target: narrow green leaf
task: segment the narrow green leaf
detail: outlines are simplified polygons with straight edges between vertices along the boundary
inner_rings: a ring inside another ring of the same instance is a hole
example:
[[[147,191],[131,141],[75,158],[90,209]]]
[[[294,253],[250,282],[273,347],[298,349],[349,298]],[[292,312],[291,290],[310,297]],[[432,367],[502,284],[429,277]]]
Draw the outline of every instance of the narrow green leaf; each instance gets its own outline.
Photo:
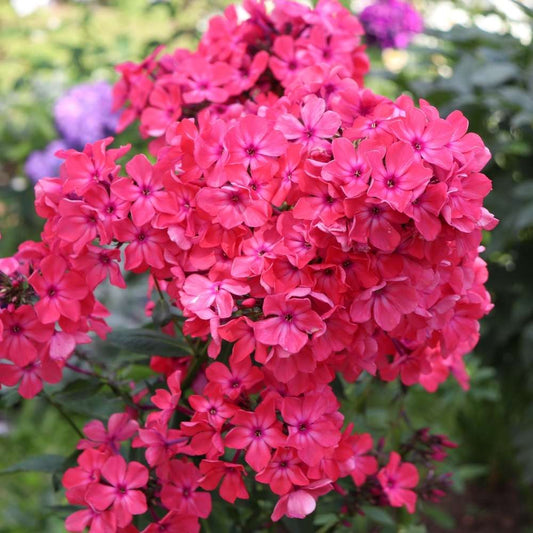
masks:
[[[366,516],[373,521],[379,524],[387,526],[394,526],[395,523],[391,516],[384,510],[377,507],[367,506],[363,506],[362,509]]]
[[[58,455],[48,454],[32,457],[18,463],[0,471],[0,475],[22,472],[40,472],[53,473],[60,469],[65,461],[65,457]]]
[[[160,332],[139,328],[141,329],[129,329],[115,330],[109,333],[107,337],[107,341],[117,347],[136,353],[150,355],[156,355],[164,357],[182,357],[186,355],[192,355],[192,350],[183,340],[178,337],[172,337]]]

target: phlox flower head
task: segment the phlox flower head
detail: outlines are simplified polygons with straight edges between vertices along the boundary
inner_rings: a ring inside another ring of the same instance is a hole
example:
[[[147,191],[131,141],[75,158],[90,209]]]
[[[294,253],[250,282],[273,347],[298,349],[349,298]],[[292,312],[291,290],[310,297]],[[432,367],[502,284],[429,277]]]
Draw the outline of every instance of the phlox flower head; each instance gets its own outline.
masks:
[[[105,80],[100,82],[80,84],[71,88],[56,102],[54,109],[55,122],[58,130],[68,146],[80,149],[87,143],[93,142],[115,131],[118,120],[118,114],[112,112],[112,87]]]
[[[60,150],[64,150],[68,148],[67,143],[61,139],[56,139],[48,144],[43,150],[34,150],[28,157],[24,166],[24,170],[27,176],[34,182],[37,182],[40,178],[57,176],[62,160],[54,154]]]
[[[423,30],[423,22],[420,15],[409,3],[398,0],[380,0],[364,9],[360,15],[360,20],[365,30],[368,42],[372,44],[376,44],[381,48],[406,48],[409,44],[414,36]]]
[[[420,384],[432,393],[451,374],[468,386],[463,357],[479,339],[479,320],[493,307],[484,285],[489,274],[480,256],[482,231],[492,229],[498,222],[482,205],[492,183],[481,171],[491,155],[459,111],[443,118],[429,103],[402,96],[393,101],[360,87],[367,68],[359,23],[337,0],[320,0],[314,10],[291,0],[275,0],[270,12],[261,0],[245,0],[250,17],[239,24],[234,6],[212,20],[195,53],[181,49],[158,58],[158,49],[141,63],[120,65],[122,77],[113,90],[116,107],[126,104],[119,129],[139,118],[140,137],[152,137],[148,152],[120,162],[131,147],[111,148],[111,136],[57,154],[64,160],[57,177],[40,180],[36,187],[36,212],[46,220],[40,242],[23,244],[11,262],[0,263],[0,303],[0,386],[17,386],[21,397],[35,397],[45,382],[56,383],[73,355],[76,345],[91,342],[90,332],[105,338],[107,310],[94,291],[107,277],[120,288],[130,284],[131,274],[148,274],[153,297],[145,308],[158,331],[146,330],[145,334],[167,335],[176,350],[176,358],[152,358],[151,369],[166,376],[132,384],[126,412],[86,423],[77,465],[64,478],[68,502],[84,507],[67,518],[67,530],[95,533],[134,533],[133,516],[150,514],[153,522],[144,531],[198,532],[200,519],[210,515],[214,489],[228,503],[250,498],[253,483],[262,483],[279,497],[270,519],[303,518],[314,511],[318,498],[331,491],[362,499],[355,503],[402,507],[413,513],[418,498],[437,499],[444,484],[419,483],[418,465],[441,460],[450,441],[423,432],[384,462],[381,442],[375,449],[372,437],[345,418],[333,383],[338,375],[350,383],[366,372],[365,379]],[[390,42],[401,46],[409,11],[393,23],[380,14]],[[77,88],[56,109],[67,114],[82,100],[84,90]],[[127,462],[121,455],[130,440],[140,462]],[[156,319],[153,299],[160,299],[169,321]],[[76,117],[59,129],[71,139]],[[393,0],[377,4],[383,10],[407,5]],[[354,493],[336,482],[343,477],[358,488]],[[73,133],[92,130],[84,124]]]

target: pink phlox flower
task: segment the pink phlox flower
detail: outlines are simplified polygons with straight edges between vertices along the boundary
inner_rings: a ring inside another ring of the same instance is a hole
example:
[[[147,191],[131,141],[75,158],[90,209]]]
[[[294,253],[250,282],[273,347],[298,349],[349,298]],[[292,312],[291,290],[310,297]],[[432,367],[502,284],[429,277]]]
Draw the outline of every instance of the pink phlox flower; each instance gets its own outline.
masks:
[[[131,159],[126,165],[126,170],[130,178],[119,178],[113,181],[111,188],[112,192],[124,200],[132,202],[130,210],[133,223],[137,226],[142,226],[152,220],[156,212],[154,205],[154,200],[162,195],[162,184],[158,178],[158,174],[153,172],[153,168],[151,164],[144,154],[138,154]]]
[[[221,456],[224,452],[224,446],[221,433],[222,425],[214,426],[209,423],[207,414],[203,412],[201,413],[196,413],[193,420],[189,422],[185,421],[180,424],[180,429],[184,435],[190,438],[188,445],[182,451],[188,455],[205,455],[207,459],[215,459]],[[211,416],[213,419],[216,414]]]
[[[446,146],[450,141],[452,137],[452,130],[449,124],[443,119],[428,120],[423,110],[413,107],[408,109],[405,116],[390,122],[387,127],[398,139],[411,145],[414,153],[413,157],[443,168],[449,168],[453,161],[452,153]]]
[[[389,502],[392,507],[398,507],[405,506],[409,513],[414,513],[417,497],[416,493],[412,490],[419,482],[419,475],[415,465],[405,462],[401,463],[401,457],[398,453],[393,451],[390,455],[389,463],[378,472],[377,477],[383,490],[388,498]]]
[[[83,201],[63,199],[58,206],[58,211],[59,217],[56,221],[55,228],[56,235],[71,246],[75,255],[79,255],[85,245],[91,242],[98,236],[102,234],[106,235],[106,231],[97,210]]]
[[[348,198],[354,198],[360,196],[367,191],[371,168],[368,162],[364,156],[364,151],[360,149],[356,150],[354,144],[344,137],[332,139],[332,150],[334,159],[323,167],[321,173],[322,177],[327,181],[338,185]]]
[[[364,139],[368,139],[380,145],[387,146],[391,144],[393,140],[393,136],[388,131],[388,122],[395,117],[395,110],[393,105],[387,101],[377,104],[370,114],[363,116],[358,116],[354,121],[351,127],[347,128],[343,131],[343,136],[347,137],[350,141],[354,141]]]
[[[317,392],[304,395],[303,398],[288,397],[283,400],[281,411],[283,419],[288,426],[289,434],[286,445],[296,448],[299,458],[307,464],[311,466],[317,465],[325,454],[327,449],[335,446],[339,443],[341,436],[340,429],[330,415],[336,409],[335,400],[332,404],[331,398]]]
[[[337,113],[326,109],[326,101],[314,95],[308,95],[300,109],[301,121],[291,114],[282,115],[276,122],[276,129],[282,132],[288,140],[297,141],[302,144],[305,148],[327,147],[328,143],[324,140],[333,137],[341,125],[341,121]]]
[[[77,460],[79,466],[67,469],[63,475],[62,480],[63,486],[67,489],[66,494],[66,498],[71,503],[84,502],[85,493],[88,487],[92,484],[100,481],[100,472],[102,467],[109,457],[109,453],[93,449],[86,449],[80,455]]]
[[[105,480],[109,484],[99,483],[90,485],[86,494],[86,501],[98,511],[103,511],[111,508],[117,519],[117,526],[126,527],[132,520],[132,515],[143,514],[147,509],[146,498],[142,490],[148,482],[148,471],[146,467],[135,461],[128,463],[119,454],[108,458],[101,470],[101,481]]]
[[[216,460],[203,459],[200,464],[200,470],[203,475],[199,485],[204,489],[211,491],[215,489],[222,479],[219,489],[219,493],[221,498],[233,504],[236,499],[248,499],[249,495],[244,483],[242,475],[246,475],[243,465]]]
[[[190,249],[192,243],[191,236],[196,233],[195,223],[196,215],[196,193],[200,190],[196,186],[177,183],[173,186],[171,191],[165,190],[162,195],[154,198],[154,206],[156,210],[155,218],[153,222],[153,226],[159,229],[166,229],[171,240],[179,245],[183,249]],[[179,231],[179,237],[188,242],[184,243],[174,237],[175,231]]]
[[[297,187],[299,180],[305,175],[302,166],[302,151],[300,146],[295,143],[290,143],[285,153],[279,158],[279,167],[277,175],[281,180],[277,190],[271,199],[272,204],[278,206],[286,202],[293,205],[300,193]]]
[[[96,209],[100,223],[97,225],[98,231],[98,235],[100,244],[109,244],[113,238],[112,227],[112,221],[119,220],[126,218],[129,213],[131,202],[124,200],[116,195],[112,190],[108,190],[102,186],[91,188],[84,196],[85,203]]]
[[[172,457],[182,451],[188,441],[187,437],[183,435],[181,431],[168,428],[168,423],[149,416],[144,428],[138,429],[138,436],[132,441],[132,447],[142,447],[146,448],[145,455],[147,463],[152,467],[165,463]]]
[[[194,157],[196,162],[204,171],[207,185],[213,187],[220,187],[226,183],[227,178],[223,171],[229,157],[225,139],[228,127],[225,121],[218,119],[212,123],[208,123],[201,131],[194,146]]]
[[[253,322],[247,316],[242,316],[225,323],[220,326],[218,330],[221,338],[227,341],[234,343],[231,354],[231,362],[238,363],[247,358],[253,352],[256,361],[264,360],[266,355],[265,350],[265,346],[257,341],[254,331]]]
[[[344,211],[343,196],[340,191],[335,185],[304,176],[299,181],[299,187],[304,194],[297,202],[292,211],[293,218],[308,220],[314,222],[318,218],[323,221],[325,225],[331,225],[344,216]]]
[[[182,374],[181,370],[177,370],[167,377],[167,385],[169,390],[163,389],[157,389],[155,394],[150,398],[153,404],[161,410],[157,413],[158,417],[163,423],[167,423],[173,415],[181,397],[181,382]]]
[[[254,169],[267,164],[271,164],[276,158],[285,153],[287,145],[284,135],[279,131],[273,129],[272,125],[269,121],[257,116],[248,115],[241,119],[236,125],[231,128],[226,137],[227,146],[230,153],[230,163],[235,164],[241,164],[252,169]]]
[[[242,296],[248,293],[250,289],[249,285],[242,282],[230,279],[212,279],[196,274],[192,274],[186,278],[183,289],[180,293],[181,302],[185,309],[204,319],[208,319],[216,315],[222,318],[226,318],[231,317],[235,303],[232,295]]]
[[[352,323],[346,310],[335,308],[321,317],[327,326],[323,335],[317,336],[312,339],[310,346],[317,361],[325,360],[334,352],[340,352],[346,349],[347,346],[352,346],[354,339],[354,335],[358,327]]]
[[[124,155],[130,149],[129,145],[116,149],[105,150],[106,148],[114,139],[110,137],[87,145],[82,152],[71,150],[58,153],[58,156],[67,159],[60,170],[61,176],[64,180],[63,189],[64,193],[74,192],[79,195],[83,195],[91,188],[101,182],[110,183],[118,173],[120,166],[116,164],[116,160]]]
[[[333,97],[330,102],[330,108],[334,111],[338,113],[342,121],[343,128],[348,128],[352,126],[356,118],[360,116],[371,116],[377,105],[388,100],[384,97],[376,94],[370,90],[360,88],[355,80],[348,78],[344,78],[341,83],[340,89]]]
[[[227,90],[232,94],[239,94],[252,88],[257,82],[260,77],[265,71],[268,66],[269,60],[269,55],[267,51],[262,50],[257,53],[252,58],[245,53],[240,59],[240,65],[233,64],[236,67],[234,81],[226,86]]]
[[[345,200],[345,206],[346,216],[355,218],[355,222],[350,230],[350,238],[359,243],[368,243],[385,252],[393,252],[400,243],[401,239],[400,226],[409,220],[405,215],[394,210],[386,203],[376,198],[369,198],[361,197],[359,198]]]
[[[130,219],[124,219],[113,223],[113,228],[116,239],[121,242],[125,242],[129,243],[125,250],[125,258],[124,269],[138,273],[143,272],[150,267],[158,269],[165,267],[164,252],[164,244],[169,242],[166,232],[153,228],[150,223],[140,226],[136,226]]]
[[[276,227],[277,231],[284,239],[277,244],[274,251],[280,256],[286,256],[293,263],[295,267],[301,268],[308,264],[316,255],[317,246],[313,239],[311,225],[309,221],[295,219],[291,212],[284,212],[278,217]]]
[[[368,432],[363,434],[351,433],[353,430],[353,424],[349,424],[342,436],[346,435],[346,442],[351,448],[352,454],[344,463],[342,466],[343,471],[347,471],[352,478],[356,486],[362,486],[368,476],[374,475],[378,469],[378,463],[376,458],[369,454],[373,446],[373,441],[371,436]]]
[[[231,400],[236,400],[241,394],[245,394],[256,391],[263,378],[263,373],[257,366],[253,365],[249,356],[241,359],[230,358],[230,367],[218,362],[212,363],[206,370],[206,376],[209,382],[205,389],[207,394],[213,385],[221,387],[221,392]]]
[[[216,103],[224,102],[228,97],[230,93],[223,87],[230,82],[234,76],[234,69],[228,64],[221,62],[211,64],[197,54],[190,58],[183,66],[183,72],[186,73],[184,81],[183,92],[183,101],[187,104],[199,103],[205,100]]]
[[[298,488],[282,496],[276,505],[270,518],[275,522],[279,520],[284,516],[291,518],[297,518],[301,519],[312,513],[316,507],[316,501],[320,495],[326,494],[333,488],[329,479],[323,479],[314,482],[302,488]]]
[[[161,493],[161,500],[164,506],[170,510],[174,510],[183,515],[203,518],[207,518],[211,512],[211,494],[197,490],[203,478],[202,474],[198,468],[190,462],[186,462],[178,460],[173,460],[158,468],[158,476],[163,482]]]
[[[262,483],[269,484],[270,488],[275,494],[280,495],[286,494],[292,490],[294,486],[304,486],[309,484],[309,480],[304,472],[305,465],[301,462],[293,448],[278,447],[269,463],[261,471],[257,473],[255,479]]]
[[[431,366],[428,360],[428,351],[425,346],[412,350],[408,350],[396,341],[395,352],[392,361],[387,358],[383,357],[381,361],[378,358],[378,365],[381,378],[386,381],[391,381],[397,378],[399,375],[403,384],[409,386],[419,382],[421,375],[431,372]]]
[[[118,531],[117,526],[117,519],[115,514],[112,510],[100,511],[96,510],[93,506],[89,508],[77,511],[68,516],[65,521],[65,529],[70,532],[84,532],[88,526],[89,528],[89,533],[115,533]]]
[[[233,404],[224,399],[222,392],[222,388],[218,385],[211,387],[209,396],[192,395],[188,397],[188,401],[192,408],[198,413],[204,413],[207,417],[208,423],[214,427],[219,428],[230,418],[234,415],[236,408]]]
[[[409,283],[406,277],[398,277],[383,282],[362,292],[354,298],[350,310],[350,316],[352,320],[357,323],[367,322],[371,317],[375,320],[379,327],[386,331],[390,331],[398,325],[402,316],[413,312],[416,308],[418,304],[417,290]]]
[[[181,116],[182,110],[182,106],[181,91],[179,85],[162,81],[155,84],[149,96],[149,106],[145,107],[141,115],[141,119],[140,132],[143,137],[158,137],[164,134],[169,124],[177,120]]]
[[[430,183],[422,194],[413,200],[406,207],[404,212],[413,219],[416,227],[426,241],[431,241],[435,240],[441,231],[442,225],[439,215],[447,199],[447,187],[445,183],[440,182],[435,184]]]
[[[14,386],[18,384],[18,392],[24,399],[30,399],[36,396],[43,388],[43,381],[50,383],[58,383],[62,377],[62,365],[59,364],[50,357],[46,355],[29,362],[24,365],[0,363],[0,384],[8,386]]]
[[[127,440],[136,434],[139,428],[138,422],[134,420],[126,413],[114,413],[109,418],[107,430],[102,422],[98,420],[93,420],[89,422],[84,426],[83,431],[87,438],[79,441],[77,449],[97,448],[101,451],[107,450],[111,453],[115,454],[119,453],[119,443]]]
[[[276,257],[275,248],[276,244],[281,240],[281,237],[275,229],[266,227],[257,229],[251,237],[243,241],[241,250],[241,254],[233,259],[231,270],[232,275],[238,278],[245,278],[256,275],[260,275],[266,268],[269,263],[269,259],[273,259]]]
[[[267,345],[274,346],[278,345],[285,350],[291,353],[297,353],[309,342],[309,335],[325,331],[325,326],[319,315],[311,309],[311,301],[306,298],[288,298],[282,294],[266,296],[263,305],[263,312],[266,318],[254,324],[254,329],[257,340]],[[271,314],[275,316],[268,318]]]
[[[250,227],[259,227],[264,225],[271,215],[271,207],[268,202],[254,194],[246,185],[226,185],[220,188],[205,187],[199,191],[196,197],[197,206],[210,215],[214,217],[217,222],[227,229],[241,225],[243,222]]]
[[[294,264],[296,262],[293,258],[283,254],[283,249],[281,246],[277,259],[275,259],[267,270],[262,274],[260,279],[261,285],[269,292],[280,293],[284,293],[298,287],[313,287],[314,281],[309,266],[305,264],[299,267]]]
[[[278,164],[262,166],[247,172],[241,165],[234,165],[225,168],[233,185],[244,187],[248,189],[252,200],[263,200],[271,204],[273,196],[278,192],[279,180],[277,176]]]
[[[200,525],[197,517],[191,516],[185,516],[182,514],[175,511],[169,511],[162,519],[152,523],[143,529],[141,533],[200,533]]]
[[[29,277],[28,281],[33,286],[40,298],[35,305],[35,310],[40,321],[46,324],[56,322],[62,315],[74,321],[80,320],[81,312],[80,302],[88,293],[88,288],[86,282],[79,273],[69,269],[69,265],[65,259],[56,255],[51,255],[40,261],[40,272],[36,271]]]
[[[324,63],[332,65],[342,65],[350,62],[348,58],[351,58],[351,53],[361,41],[355,33],[351,35],[343,32],[337,32],[337,28],[329,28],[319,23],[312,27],[306,43],[307,53],[310,59],[309,64],[316,64]]]
[[[344,298],[344,294],[348,291],[349,287],[346,283],[346,274],[342,267],[334,264],[322,263],[323,264],[311,265],[310,266],[311,271],[313,271],[315,278],[315,284],[313,288],[315,292],[326,295],[333,304],[340,305]]]
[[[120,260],[120,251],[116,249],[110,249],[102,248],[97,246],[89,245],[83,254],[72,260],[76,270],[85,273],[85,278],[90,289],[93,290],[105,279],[109,276],[110,283],[121,288],[126,288],[126,284],[123,277],[118,263]]]
[[[0,323],[3,327],[3,333],[0,339],[0,345],[2,352],[2,358],[7,358],[16,364],[22,367],[36,360],[40,347],[48,342],[53,334],[54,328],[52,324],[44,324],[39,320],[33,307],[29,305],[22,305],[14,310],[0,309]]]
[[[115,85],[113,91],[116,110],[120,109],[122,105],[118,105],[118,101],[129,98],[130,107],[124,109],[119,119],[116,129],[117,133],[123,132],[133,121],[141,116],[142,112],[146,106],[151,92],[153,88],[154,83],[151,77],[144,73],[140,73],[135,76],[134,83],[124,83],[125,79],[123,78]],[[118,65],[117,70],[120,70],[121,65]]]
[[[450,225],[465,233],[471,233],[484,217],[484,213],[482,205],[483,198],[489,193],[492,188],[491,181],[483,174],[475,172],[462,172],[458,169],[447,183],[448,189],[448,195],[445,203],[442,209],[441,214],[445,221]],[[496,225],[489,224],[489,228]]]
[[[371,173],[372,179],[368,191],[368,195],[382,200],[398,211],[403,212],[409,203],[420,195],[428,184],[432,175],[432,170],[416,160],[413,155],[413,150],[407,143],[397,142],[388,147],[385,154],[381,151],[369,151],[366,155],[372,169]],[[385,159],[385,166],[383,162],[383,155]]]
[[[447,123],[452,129],[452,133],[451,138],[446,147],[451,150],[455,159],[461,164],[467,164],[472,171],[477,172],[481,171],[490,159],[491,155],[489,149],[484,145],[480,136],[471,132],[467,133],[468,125],[468,121],[460,111],[455,110],[445,119]]]
[[[282,86],[287,86],[295,77],[302,66],[308,66],[303,63],[304,59],[304,51],[298,48],[297,44],[291,36],[287,35],[279,35],[274,41],[272,49],[273,55],[270,56],[269,66],[276,78],[281,82]]]
[[[230,448],[241,449],[246,448],[245,460],[257,473],[267,466],[271,458],[271,449],[283,446],[287,438],[282,432],[282,424],[277,420],[273,401],[262,402],[253,412],[239,410],[233,417],[230,423],[234,426],[225,437],[225,445]]]

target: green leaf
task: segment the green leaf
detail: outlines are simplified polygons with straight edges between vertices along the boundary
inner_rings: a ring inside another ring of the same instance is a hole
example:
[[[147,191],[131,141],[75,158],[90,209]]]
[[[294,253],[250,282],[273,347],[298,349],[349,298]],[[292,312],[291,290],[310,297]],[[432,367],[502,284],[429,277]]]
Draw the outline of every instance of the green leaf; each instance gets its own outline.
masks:
[[[52,395],[54,400],[58,401],[66,405],[83,401],[94,396],[99,390],[102,387],[103,383],[93,378],[88,378],[84,379],[77,379],[67,384],[63,389]]]
[[[517,66],[511,63],[505,63],[501,63],[487,64],[475,70],[471,77],[471,81],[476,85],[483,87],[495,87],[517,76],[519,72]]]
[[[40,472],[53,473],[61,469],[65,459],[63,456],[51,454],[46,454],[38,456],[32,457],[18,463],[0,471],[0,475],[22,472]]]
[[[376,523],[381,524],[387,526],[394,526],[395,523],[391,516],[384,510],[377,507],[369,506],[363,506],[362,509],[366,516]]]
[[[326,514],[320,514],[316,516],[314,520],[314,524],[318,526],[330,525],[336,523],[339,519],[338,515],[333,513],[328,513]]]
[[[399,529],[399,533],[427,533],[427,529],[425,525],[417,524],[412,524],[405,527],[403,527]]]
[[[115,330],[109,333],[107,337],[107,341],[117,347],[136,353],[148,355],[156,355],[164,357],[182,357],[186,355],[192,355],[192,350],[183,340],[178,337],[172,337],[160,332],[140,328],[138,329],[129,329]]]
[[[424,507],[424,514],[430,518],[437,525],[445,529],[452,530],[455,526],[455,521],[452,515],[448,512],[436,506],[426,504]]]
[[[456,475],[464,481],[474,479],[482,476],[487,474],[488,470],[488,466],[483,464],[470,464],[459,466],[456,470]]]

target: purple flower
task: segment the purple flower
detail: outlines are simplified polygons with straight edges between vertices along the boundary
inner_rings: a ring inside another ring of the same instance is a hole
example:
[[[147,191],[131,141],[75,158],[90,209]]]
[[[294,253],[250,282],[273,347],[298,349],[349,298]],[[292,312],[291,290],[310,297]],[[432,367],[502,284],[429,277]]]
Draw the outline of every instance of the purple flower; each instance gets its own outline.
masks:
[[[73,87],[55,103],[54,113],[57,129],[70,147],[82,149],[86,143],[90,143],[114,133],[117,125],[119,113],[112,113],[112,86],[103,81],[90,84],[81,84]]]
[[[25,171],[28,177],[34,182],[35,182],[44,177],[54,177],[58,176],[59,168],[63,160],[53,155],[59,150],[69,149],[69,146],[62,140],[54,140],[46,146],[46,148],[40,151],[35,151],[30,154],[25,164]]]
[[[360,15],[360,20],[365,30],[369,44],[376,44],[382,48],[406,48],[411,41],[414,35],[421,32],[423,28],[423,22],[421,16],[410,4],[397,0],[378,0],[378,2],[365,8]]]

